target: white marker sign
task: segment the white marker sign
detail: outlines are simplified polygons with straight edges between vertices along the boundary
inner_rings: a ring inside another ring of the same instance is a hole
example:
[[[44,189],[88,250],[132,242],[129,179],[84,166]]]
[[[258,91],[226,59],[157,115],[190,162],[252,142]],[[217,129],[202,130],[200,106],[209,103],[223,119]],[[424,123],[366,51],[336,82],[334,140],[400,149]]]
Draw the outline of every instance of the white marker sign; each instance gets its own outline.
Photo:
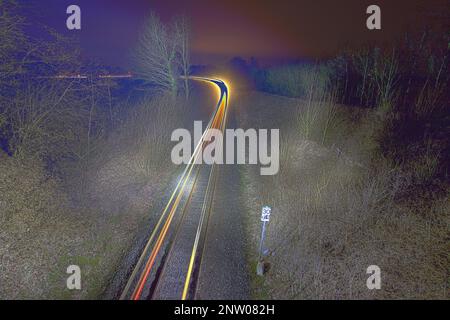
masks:
[[[262,208],[261,221],[264,222],[269,222],[270,218],[271,210],[271,208],[267,206],[265,206]]]
[[[268,223],[270,219],[271,209],[272,208],[268,206],[264,206],[262,209],[261,215],[262,227],[261,237],[260,244],[259,253],[259,257],[260,263],[264,253],[263,247],[264,245],[263,244],[265,235],[266,227],[266,223]],[[262,275],[261,272],[259,272],[257,273]]]

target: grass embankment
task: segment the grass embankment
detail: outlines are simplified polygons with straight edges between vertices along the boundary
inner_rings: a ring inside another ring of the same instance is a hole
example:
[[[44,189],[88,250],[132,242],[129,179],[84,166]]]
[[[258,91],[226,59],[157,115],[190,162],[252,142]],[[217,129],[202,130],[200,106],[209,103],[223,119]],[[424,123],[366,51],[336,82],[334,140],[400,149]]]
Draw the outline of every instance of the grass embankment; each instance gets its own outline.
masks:
[[[166,160],[170,155],[170,134],[180,123],[178,104],[170,97],[144,99],[136,105],[126,107],[130,112],[110,135],[98,140],[93,144],[88,167],[83,163],[75,162],[65,163],[58,175],[50,174],[43,162],[36,159],[3,155],[0,160],[0,197],[1,217],[0,240],[1,274],[0,298],[17,299],[84,299],[101,298],[126,253],[133,244],[142,223],[147,222],[158,200],[163,197],[165,182],[169,181],[174,169]],[[82,275],[82,290],[69,291],[66,287],[66,270],[69,265],[79,265]]]
[[[338,105],[332,91],[311,92],[302,99],[290,99],[254,92],[240,97],[235,103],[240,111],[241,128],[280,128],[280,172],[274,177],[259,176],[259,168],[249,166],[243,167],[242,189],[248,212],[247,222],[250,272],[255,274],[260,231],[259,210],[264,205],[272,205],[273,211],[267,234],[266,245],[270,252],[265,261],[269,263],[269,269],[264,278],[252,276],[254,298],[303,299],[439,298],[448,298],[448,244],[450,213],[446,183],[440,174],[440,153],[435,151],[421,153],[401,164],[383,154],[381,137],[386,134],[386,114],[376,109],[365,109]],[[366,281],[369,276],[366,272],[369,265],[377,265],[381,268],[382,290],[367,290]]]

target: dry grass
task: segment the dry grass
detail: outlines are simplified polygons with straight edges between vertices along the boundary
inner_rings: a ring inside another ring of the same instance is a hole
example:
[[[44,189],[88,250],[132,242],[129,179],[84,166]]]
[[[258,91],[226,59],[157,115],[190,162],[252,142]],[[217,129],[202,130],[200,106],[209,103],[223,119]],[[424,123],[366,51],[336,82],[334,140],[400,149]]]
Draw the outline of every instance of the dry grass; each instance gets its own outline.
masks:
[[[267,260],[270,264],[270,268],[263,281],[264,288],[260,285],[254,289],[254,295],[282,299],[361,299],[448,298],[448,273],[449,267],[448,244],[450,216],[448,197],[433,201],[415,202],[402,200],[404,192],[414,183],[415,173],[394,167],[387,161],[376,158],[376,162],[360,153],[374,150],[361,145],[361,140],[369,141],[361,135],[374,123],[362,123],[368,117],[361,117],[351,134],[344,138],[337,136],[326,147],[319,141],[306,140],[299,135],[295,124],[280,126],[281,138],[281,162],[280,173],[274,177],[261,177],[255,167],[243,170],[243,190],[249,212],[248,226],[251,257],[255,260],[260,232],[257,208],[267,204],[273,207],[272,219],[269,225],[266,246],[270,251]],[[284,122],[269,116],[275,107],[281,119],[287,107],[281,107],[282,101],[274,105],[265,105],[254,100],[243,101],[247,115],[241,123],[243,127],[261,126],[275,127]],[[366,286],[366,268],[372,264],[379,265],[382,273],[382,290],[368,290]]]
[[[0,157],[0,298],[19,299],[80,299],[101,298],[126,253],[133,244],[139,228],[149,217],[158,205],[157,200],[163,197],[165,182],[169,181],[174,167],[161,159],[169,149],[171,128],[179,124],[180,119],[175,102],[165,97],[146,99],[133,108],[132,113],[116,131],[108,142],[98,142],[90,160],[89,175],[77,175],[78,169],[67,173],[67,178],[64,182],[50,176],[39,161],[5,156]],[[66,269],[71,264],[80,265],[82,274],[82,291],[69,291],[66,287]]]
[[[58,182],[46,175],[42,165],[37,162],[25,162],[2,156],[0,160],[0,173],[2,182],[0,186],[0,219],[1,223],[0,236],[1,245],[0,254],[0,271],[1,277],[0,298],[28,298],[48,295],[49,286],[49,273],[45,271],[50,269],[56,262],[53,249],[64,247],[66,234],[73,222],[75,227],[79,224],[69,216],[64,216],[64,211],[67,204],[67,198],[58,188]]]

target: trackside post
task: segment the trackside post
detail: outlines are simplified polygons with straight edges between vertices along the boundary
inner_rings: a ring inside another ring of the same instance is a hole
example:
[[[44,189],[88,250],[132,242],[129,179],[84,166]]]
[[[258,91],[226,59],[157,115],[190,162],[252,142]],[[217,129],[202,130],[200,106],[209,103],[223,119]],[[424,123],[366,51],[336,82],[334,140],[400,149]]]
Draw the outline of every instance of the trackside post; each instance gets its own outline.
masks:
[[[257,275],[262,276],[263,276],[264,272],[264,265],[263,261],[264,251],[264,241],[266,229],[266,224],[270,221],[271,207],[267,206],[263,206],[261,214],[262,228],[260,243],[259,250],[259,257],[257,267]]]

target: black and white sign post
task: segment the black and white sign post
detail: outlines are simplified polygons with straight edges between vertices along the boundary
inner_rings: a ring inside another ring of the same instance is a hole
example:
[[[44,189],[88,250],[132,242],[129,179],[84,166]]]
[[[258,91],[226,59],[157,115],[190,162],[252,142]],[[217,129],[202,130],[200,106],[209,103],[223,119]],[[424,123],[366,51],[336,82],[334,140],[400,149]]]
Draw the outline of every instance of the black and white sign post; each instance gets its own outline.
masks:
[[[259,259],[257,267],[257,274],[261,276],[264,274],[264,265],[262,259],[263,259],[264,251],[264,241],[266,229],[266,225],[269,221],[270,220],[271,208],[268,206],[264,206],[262,209],[261,217],[262,225],[262,229],[260,242],[259,255]]]

